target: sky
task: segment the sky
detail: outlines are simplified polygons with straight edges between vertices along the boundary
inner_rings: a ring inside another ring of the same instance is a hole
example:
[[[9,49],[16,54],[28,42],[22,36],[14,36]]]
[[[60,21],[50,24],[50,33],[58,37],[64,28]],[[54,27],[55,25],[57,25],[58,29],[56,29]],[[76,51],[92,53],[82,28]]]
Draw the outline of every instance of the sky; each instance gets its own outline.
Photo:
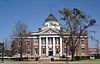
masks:
[[[8,38],[9,40],[11,36],[10,36],[12,33],[13,32],[16,21],[20,21],[18,20],[22,21],[27,24],[30,32],[33,32],[38,30],[38,28],[40,28],[47,17],[51,12],[58,20],[60,23],[61,15],[58,11],[64,8],[68,8],[70,9],[77,8],[81,10],[91,17],[92,18],[96,19],[97,23],[97,25],[92,29],[96,30],[96,34],[94,34],[96,37],[96,39],[100,40],[99,36],[100,36],[100,10],[99,5],[100,7],[100,0],[0,0],[0,39],[1,43],[4,39]],[[89,41],[89,47],[95,47],[96,45],[94,41]]]

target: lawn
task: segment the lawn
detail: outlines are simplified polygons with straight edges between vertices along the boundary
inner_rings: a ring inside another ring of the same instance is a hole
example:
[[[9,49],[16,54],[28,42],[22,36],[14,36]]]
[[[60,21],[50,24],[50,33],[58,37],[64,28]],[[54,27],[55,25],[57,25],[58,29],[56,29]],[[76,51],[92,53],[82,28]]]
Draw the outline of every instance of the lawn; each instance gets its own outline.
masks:
[[[85,60],[73,61],[45,61],[47,60],[39,61],[37,62],[33,60],[29,61],[9,61],[11,60],[7,61],[3,61],[5,62],[0,61],[0,64],[100,64],[100,59],[97,59],[93,60]]]
[[[95,59],[93,60],[85,60],[73,61],[68,61],[69,64],[100,64],[100,59]]]

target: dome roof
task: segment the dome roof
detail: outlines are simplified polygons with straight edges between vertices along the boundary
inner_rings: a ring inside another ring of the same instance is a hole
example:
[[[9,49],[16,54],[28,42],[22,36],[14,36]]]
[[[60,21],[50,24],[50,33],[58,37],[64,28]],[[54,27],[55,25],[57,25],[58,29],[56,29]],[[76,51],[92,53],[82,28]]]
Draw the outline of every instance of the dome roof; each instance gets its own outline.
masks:
[[[41,30],[52,28],[50,29],[56,29],[60,30],[60,26],[61,27],[59,22],[57,21],[56,17],[53,17],[55,16],[51,13],[46,19],[42,26],[42,29]]]
[[[46,18],[45,22],[50,21],[57,21],[57,20],[52,13]]]

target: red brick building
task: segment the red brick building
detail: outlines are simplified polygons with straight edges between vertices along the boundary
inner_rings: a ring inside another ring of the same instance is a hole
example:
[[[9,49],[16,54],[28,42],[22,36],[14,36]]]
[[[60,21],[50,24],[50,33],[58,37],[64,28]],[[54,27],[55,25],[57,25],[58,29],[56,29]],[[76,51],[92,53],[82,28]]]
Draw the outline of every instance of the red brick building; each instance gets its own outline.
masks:
[[[32,32],[28,33],[27,37],[24,37],[24,44],[26,44],[22,46],[26,48],[23,48],[26,50],[24,51],[23,52],[23,56],[28,56],[26,55],[30,56],[30,57],[35,55],[35,56],[37,55],[41,57],[52,56],[57,57],[61,57],[59,56],[66,55],[66,53],[69,58],[71,56],[71,52],[70,52],[68,44],[67,47],[65,42],[64,44],[63,38],[59,35],[58,35],[60,30],[62,30],[61,27],[61,25],[58,21],[54,16],[53,14],[50,14],[46,19],[42,25],[42,27],[38,29],[40,30],[36,32]],[[88,55],[88,38],[87,33],[85,33],[83,38],[83,36],[81,36],[81,40],[79,46],[76,50],[75,55],[80,56],[84,56]],[[19,55],[20,51],[19,50],[20,44],[19,46],[20,39],[17,39],[15,38],[12,43],[13,56],[14,55]],[[67,38],[69,35],[69,33],[65,33],[66,35]]]
[[[94,48],[88,48],[88,52],[89,56],[97,56],[98,53],[100,57],[100,49]]]

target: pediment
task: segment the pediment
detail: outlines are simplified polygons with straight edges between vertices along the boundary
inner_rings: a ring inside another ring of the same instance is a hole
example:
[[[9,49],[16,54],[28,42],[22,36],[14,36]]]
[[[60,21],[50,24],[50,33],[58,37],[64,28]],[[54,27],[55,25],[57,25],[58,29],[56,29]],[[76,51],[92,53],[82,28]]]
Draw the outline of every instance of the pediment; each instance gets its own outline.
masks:
[[[48,29],[42,31],[39,33],[46,34],[55,34],[59,33],[58,30]]]
[[[44,32],[42,33],[56,33],[56,32],[52,30],[48,30]]]

